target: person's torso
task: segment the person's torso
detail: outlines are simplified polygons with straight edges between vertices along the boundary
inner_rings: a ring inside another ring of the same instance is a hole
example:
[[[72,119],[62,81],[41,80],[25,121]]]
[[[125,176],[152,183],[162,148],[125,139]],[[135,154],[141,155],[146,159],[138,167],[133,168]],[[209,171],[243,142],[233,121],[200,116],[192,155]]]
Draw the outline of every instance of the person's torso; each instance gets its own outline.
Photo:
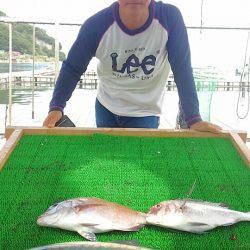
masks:
[[[112,23],[110,24],[99,42],[95,55],[99,60],[97,70],[100,82],[98,90],[98,98],[101,103],[114,113],[122,115],[133,116],[156,115],[160,115],[164,89],[170,70],[170,65],[168,61],[166,45],[168,38],[168,32],[155,16],[155,2],[152,1],[151,6],[150,15],[145,25],[140,29],[134,32],[127,29],[121,22],[116,11],[117,6],[112,5],[114,18]]]

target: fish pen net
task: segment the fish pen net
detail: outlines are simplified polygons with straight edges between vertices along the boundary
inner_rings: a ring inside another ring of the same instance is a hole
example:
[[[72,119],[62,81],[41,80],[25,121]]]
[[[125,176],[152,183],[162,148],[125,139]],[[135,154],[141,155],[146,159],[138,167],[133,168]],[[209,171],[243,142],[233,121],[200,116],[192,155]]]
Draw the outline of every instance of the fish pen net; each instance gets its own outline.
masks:
[[[148,137],[116,136],[96,134],[82,136],[26,135],[22,137],[0,174],[0,249],[23,249],[63,242],[85,240],[75,232],[51,228],[39,227],[36,223],[37,217],[46,211],[48,207],[57,202],[76,197],[96,197],[121,204],[142,212],[147,212],[151,206],[161,201],[178,198],[184,198],[194,180],[199,178],[191,198],[214,202],[222,202],[230,205],[231,209],[242,211],[249,211],[250,183],[250,172],[229,139],[221,138],[170,138]],[[141,246],[157,249],[223,249],[246,248],[250,246],[250,228],[246,221],[229,227],[220,227],[201,235],[192,234],[148,225],[137,232],[113,232],[97,234],[98,240],[107,242],[115,240],[138,240]]]
[[[203,69],[199,72],[200,71],[196,69],[194,75],[197,92],[199,101],[200,111],[201,116],[203,120],[210,122],[211,107],[212,99],[214,93],[217,89],[219,84],[219,75],[215,68],[211,67],[207,67],[207,69]]]

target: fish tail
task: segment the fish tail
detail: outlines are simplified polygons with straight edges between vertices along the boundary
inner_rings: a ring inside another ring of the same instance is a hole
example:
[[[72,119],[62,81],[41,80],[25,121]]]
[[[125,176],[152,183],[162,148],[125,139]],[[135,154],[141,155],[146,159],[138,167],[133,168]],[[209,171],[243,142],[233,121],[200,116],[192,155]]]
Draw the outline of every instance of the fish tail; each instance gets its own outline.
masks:
[[[247,220],[245,221],[250,221],[250,212],[248,212],[246,213],[247,217]]]
[[[250,223],[250,212],[245,212],[247,213],[242,213],[244,214],[241,219],[240,221],[249,221]]]

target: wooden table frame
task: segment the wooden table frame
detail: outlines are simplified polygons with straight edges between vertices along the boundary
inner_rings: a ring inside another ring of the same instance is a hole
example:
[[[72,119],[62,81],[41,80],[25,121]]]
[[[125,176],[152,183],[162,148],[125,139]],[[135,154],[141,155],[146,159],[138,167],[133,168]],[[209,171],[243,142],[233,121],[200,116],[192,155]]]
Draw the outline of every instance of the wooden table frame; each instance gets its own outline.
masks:
[[[163,137],[193,137],[216,138],[230,138],[233,144],[250,169],[250,151],[244,142],[246,142],[247,133],[243,131],[223,131],[219,133],[200,132],[189,130],[176,130],[154,129],[145,129],[105,128],[55,128],[51,129],[38,127],[7,127],[5,134],[7,141],[0,152],[0,171],[3,169],[4,165],[8,159],[17,144],[23,135],[85,135],[90,135],[95,133],[99,133],[111,135],[132,136],[140,136]]]

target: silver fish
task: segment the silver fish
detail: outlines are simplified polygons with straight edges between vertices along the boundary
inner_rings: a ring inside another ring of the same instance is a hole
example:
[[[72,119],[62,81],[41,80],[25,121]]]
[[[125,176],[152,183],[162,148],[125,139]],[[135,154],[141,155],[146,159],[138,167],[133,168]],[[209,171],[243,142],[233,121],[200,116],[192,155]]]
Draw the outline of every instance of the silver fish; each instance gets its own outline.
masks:
[[[65,242],[67,243],[62,243],[45,246],[29,249],[32,250],[76,250],[74,249],[83,250],[108,250],[112,249],[117,250],[151,250],[148,248],[140,247],[128,245],[121,244],[109,242]]]
[[[37,219],[37,224],[41,226],[52,227],[78,232],[83,237],[91,241],[97,241],[95,233],[109,232],[114,230],[125,231],[137,231],[146,224],[145,214],[133,210],[124,206],[111,202],[96,198],[78,198],[68,200],[55,204],[47,209],[48,210]]]
[[[186,200],[184,207],[183,205],[183,200],[179,199],[175,199],[177,200],[164,201],[152,207],[147,214],[146,218],[147,224],[150,224],[189,232],[194,233],[202,233],[205,231],[210,230],[219,226],[228,226],[236,223],[242,221],[250,221],[250,212],[247,213],[231,210],[224,204],[218,203],[213,203],[201,201],[193,200]]]

